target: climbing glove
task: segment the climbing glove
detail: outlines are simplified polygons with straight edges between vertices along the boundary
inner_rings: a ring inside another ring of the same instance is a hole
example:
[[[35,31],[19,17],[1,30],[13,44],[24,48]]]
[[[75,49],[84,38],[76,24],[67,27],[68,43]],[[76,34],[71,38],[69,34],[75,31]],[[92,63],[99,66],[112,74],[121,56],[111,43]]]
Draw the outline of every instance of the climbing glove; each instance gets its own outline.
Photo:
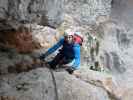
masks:
[[[45,60],[46,57],[45,54],[42,55],[38,58],[41,60]]]

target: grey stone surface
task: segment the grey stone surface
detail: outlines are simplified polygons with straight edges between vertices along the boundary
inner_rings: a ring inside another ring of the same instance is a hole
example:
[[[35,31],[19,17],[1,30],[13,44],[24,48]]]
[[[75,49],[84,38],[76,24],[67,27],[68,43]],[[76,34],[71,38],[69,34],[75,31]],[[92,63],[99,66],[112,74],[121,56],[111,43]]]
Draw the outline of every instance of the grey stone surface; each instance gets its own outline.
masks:
[[[77,21],[80,25],[84,25],[84,24],[88,25],[96,23],[95,22],[97,17],[100,16],[108,16],[110,13],[111,4],[111,0],[65,0],[65,5],[66,3],[65,9],[66,13],[67,13],[73,17],[75,21]]]
[[[56,100],[55,98],[55,94],[53,80],[51,75],[49,69],[45,68],[41,68],[39,69],[33,70],[27,73],[21,73],[17,75],[13,75],[0,77],[0,95],[4,96],[9,96],[17,98],[17,100]],[[54,72],[55,80],[56,78],[56,83],[58,94],[59,99],[58,100],[110,100],[108,97],[107,93],[102,88],[94,86],[71,75],[70,75],[66,72]]]
[[[103,56],[104,60],[103,64],[105,68],[106,70],[106,68],[110,70],[116,78],[118,83],[122,86],[124,91],[128,91],[129,87],[130,88],[132,88],[133,79],[132,77],[133,67],[132,69],[133,64],[132,61],[133,53],[131,52],[133,47],[132,42],[131,35],[132,37],[132,28],[131,30],[130,26],[126,26],[120,22],[116,22],[118,21],[114,22],[107,22],[103,24],[103,29],[104,37],[102,42],[101,43],[101,50],[103,53],[104,54],[100,54]],[[126,97],[125,94],[123,98],[128,98],[126,99],[124,100],[130,100],[129,98],[132,98],[132,96]],[[127,93],[131,94],[129,92],[126,93],[129,94]]]
[[[10,1],[11,0],[0,0],[0,20],[4,20],[3,24],[6,23],[12,26],[15,22],[19,24],[20,23],[31,23],[35,22],[39,24],[46,25],[53,27],[57,27],[63,20],[63,3],[64,5],[63,0],[58,1],[56,0],[16,0],[18,1],[14,0]],[[9,23],[10,20],[13,23]]]

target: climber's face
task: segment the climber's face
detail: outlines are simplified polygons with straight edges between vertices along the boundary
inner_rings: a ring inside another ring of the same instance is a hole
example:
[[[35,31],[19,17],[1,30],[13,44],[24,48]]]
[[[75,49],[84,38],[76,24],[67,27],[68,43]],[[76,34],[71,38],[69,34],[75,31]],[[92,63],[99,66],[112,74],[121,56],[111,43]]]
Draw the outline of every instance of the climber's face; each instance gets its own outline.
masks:
[[[73,36],[71,35],[67,35],[69,36],[65,36],[65,41],[69,44],[73,43]]]

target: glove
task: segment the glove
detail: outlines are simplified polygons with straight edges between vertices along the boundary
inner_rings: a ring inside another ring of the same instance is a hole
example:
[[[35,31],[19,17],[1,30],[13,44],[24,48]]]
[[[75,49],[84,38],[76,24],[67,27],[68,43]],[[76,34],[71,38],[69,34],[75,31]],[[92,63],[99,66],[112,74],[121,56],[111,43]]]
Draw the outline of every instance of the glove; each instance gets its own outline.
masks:
[[[46,56],[44,55],[46,54],[42,55],[38,58],[41,60],[45,60]]]

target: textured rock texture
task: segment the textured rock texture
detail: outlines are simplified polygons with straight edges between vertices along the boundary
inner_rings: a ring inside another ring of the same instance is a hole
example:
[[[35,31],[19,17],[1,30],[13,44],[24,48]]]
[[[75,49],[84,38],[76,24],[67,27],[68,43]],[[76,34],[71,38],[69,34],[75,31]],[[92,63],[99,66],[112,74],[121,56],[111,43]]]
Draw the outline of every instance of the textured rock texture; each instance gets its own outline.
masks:
[[[33,51],[43,47],[44,48],[46,49],[50,47],[56,43],[60,36],[59,32],[56,30],[52,28],[48,27],[40,26],[36,24],[31,24],[33,25],[26,24],[28,25],[23,25],[19,27],[17,31],[16,30],[4,31],[0,33],[0,39],[1,45],[4,45],[5,47],[12,48],[16,48],[17,51],[23,53],[28,53],[33,52]]]
[[[113,71],[112,72],[116,74],[120,74],[121,78],[124,77],[123,82],[123,84],[128,86],[131,87],[133,87],[129,84],[132,84],[133,79],[132,78],[132,68],[133,64],[132,61],[133,57],[133,53],[131,52],[133,47],[133,43],[132,38],[133,35],[132,24],[133,26],[131,18],[132,14],[132,7],[133,3],[132,0],[127,0],[129,1],[124,0],[120,1],[121,0],[115,0],[112,2],[113,6],[112,5],[111,21],[109,22],[107,22],[103,24],[101,24],[101,30],[103,30],[104,38],[102,42],[102,47],[101,47],[103,52],[104,58],[103,56],[104,60],[103,61],[106,67]]]
[[[133,53],[131,52],[133,48],[133,44],[132,37],[133,35],[132,24],[133,26],[131,18],[132,14],[132,4],[133,6],[132,0],[127,0],[129,1],[124,0],[120,1],[121,0],[115,0],[111,3],[113,4],[112,8],[111,17],[110,21],[108,21],[99,25],[99,32],[102,33],[103,36],[101,44],[101,61],[104,67],[111,71],[117,80],[116,81],[121,85],[118,85],[123,87],[121,91],[123,91],[122,95],[122,99],[125,100],[130,100],[132,97],[133,90],[132,89],[133,80],[132,77],[133,67],[132,69],[133,64],[132,61],[133,57]],[[127,96],[123,95],[126,94]]]
[[[36,49],[39,48],[39,43],[38,43],[34,41],[33,41],[31,32],[29,28],[24,26],[20,26],[17,31],[13,30],[8,31],[4,31],[0,33],[0,37],[1,41],[0,39],[1,44],[5,45],[6,47],[13,48],[17,48],[15,49],[19,52],[27,53],[25,52],[30,52],[34,50],[36,47]]]
[[[63,0],[58,1],[54,0],[13,0],[12,1],[6,0],[0,0],[0,42],[8,47],[17,49],[17,51],[25,53],[30,52],[31,52],[35,49],[37,49],[41,47],[43,45],[44,47],[44,43],[41,42],[45,42],[45,40],[41,38],[39,41],[34,40],[39,38],[40,37],[33,39],[33,35],[35,35],[34,30],[35,32],[35,26],[32,28],[34,28],[32,31],[31,26],[34,23],[40,24],[45,26],[56,27],[63,21],[63,12],[64,14],[63,5],[64,4]],[[48,32],[45,33],[46,30],[53,30],[49,28],[50,29],[43,30],[44,33],[41,33],[46,35],[48,33],[52,34],[56,34],[56,33],[52,31]],[[55,41],[55,39],[51,37],[51,40],[52,38],[54,43]],[[36,34],[39,34],[39,30],[38,33],[36,30]],[[45,44],[48,44],[47,41]],[[33,33],[33,34],[30,33],[34,32]],[[42,31],[41,29],[40,31]]]
[[[54,87],[49,69],[45,68],[35,69],[29,72],[27,68],[34,69],[32,68],[43,67],[39,62],[35,62],[31,56],[16,54],[16,51],[11,47],[19,48],[19,50],[26,50],[32,51],[36,48],[41,46],[45,48],[45,49],[53,45],[58,39],[60,35],[55,29],[49,28],[52,27],[56,27],[61,23],[60,27],[58,27],[60,33],[63,33],[66,28],[71,28],[86,34],[83,34],[84,38],[84,43],[82,49],[84,53],[83,54],[88,57],[90,55],[89,48],[89,43],[88,32],[97,37],[100,41],[100,58],[101,66],[108,70],[106,74],[88,70],[90,66],[81,66],[81,68],[86,68],[80,70],[75,73],[75,77],[63,71],[61,72],[54,72],[57,84],[58,90],[59,100],[112,100],[130,100],[133,96],[133,90],[132,86],[133,82],[133,70],[132,66],[133,52],[132,53],[133,47],[133,32],[132,28],[133,24],[132,19],[133,4],[132,0],[111,0],[91,0],[29,0],[11,0],[13,1],[5,0],[0,0],[0,42],[8,45],[12,45],[7,48],[5,44],[4,46],[0,46],[0,74],[2,74],[0,77],[0,99],[19,100],[43,100],[44,98],[47,100],[54,100],[55,96]],[[19,27],[23,26],[26,27],[26,23],[32,23],[23,31],[27,30],[25,33],[18,31]],[[15,73],[13,69],[15,65],[15,67],[19,68],[15,71],[24,72],[17,74],[7,74],[10,72]],[[38,24],[50,26],[50,27],[45,27],[34,24],[34,22]],[[31,46],[34,44],[33,41],[37,41],[37,47]],[[62,23],[63,17],[65,22]],[[85,59],[80,59],[83,60],[83,64]],[[88,58],[86,62],[89,62]],[[29,42],[25,40],[30,40]]]
[[[119,93],[121,94],[121,99],[119,100],[130,100],[132,97],[133,90],[132,89],[132,85],[133,81],[132,76],[132,65],[133,67],[132,58],[133,60],[132,55],[133,55],[131,51],[132,51],[132,32],[127,30],[125,27],[126,26],[121,26],[118,24],[111,22],[109,22],[102,24],[104,32],[103,31],[104,36],[103,41],[101,43],[101,61],[104,67],[104,68],[110,70],[108,71],[114,74],[112,75],[116,78],[116,82],[118,82],[120,87],[122,87],[118,93],[116,93],[118,97]],[[128,96],[123,95],[126,93],[127,93]],[[131,90],[128,89],[130,88]],[[124,92],[119,92],[122,91]],[[130,92],[126,92],[127,91],[128,91]]]
[[[94,85],[98,87],[102,87],[108,94],[110,99],[113,100],[130,100],[132,98],[133,90],[131,85],[129,86],[124,85],[120,82],[118,81],[119,79],[115,76],[108,73],[103,73],[95,71],[87,70],[86,68],[75,72],[76,77],[80,78],[79,79],[84,81],[90,84]]]
[[[109,16],[111,5],[111,0],[65,0],[65,10],[67,14],[71,15],[78,24],[82,25],[87,24],[85,25],[94,24],[95,22],[97,17],[100,16]]]
[[[10,1],[11,0],[0,0],[0,20],[2,21],[0,26],[3,28],[5,28],[5,25],[2,24],[7,24],[8,28],[17,27],[16,24],[23,23],[31,23],[35,22],[39,24],[46,25],[48,25],[52,27],[57,27],[63,20],[63,3],[64,5],[63,0],[58,1],[56,0],[16,0],[18,1],[14,0]]]
[[[98,16],[108,16],[110,12],[111,4],[110,6],[111,0],[62,0],[58,1],[54,0],[19,0],[15,1],[15,0],[10,1],[6,0],[0,0],[0,22],[1,20],[0,26],[2,30],[7,29],[17,28],[20,23],[33,23],[35,22],[42,25],[47,25],[52,27],[56,27],[59,25],[60,25],[64,18],[64,14],[66,16],[67,14],[72,16],[75,24],[77,23],[79,25],[84,24],[88,25],[93,23],[94,24]],[[13,9],[10,9],[11,8]]]
[[[35,25],[30,26],[32,27],[32,37],[33,41],[37,41],[35,42],[39,43],[40,46],[44,48],[48,48],[54,45],[57,41],[58,39],[59,41],[60,35],[60,34],[57,30],[53,29],[54,28],[40,26],[35,24]]]
[[[41,68],[39,69],[30,71],[29,73],[23,73],[16,75],[10,75],[10,77],[0,77],[1,82],[0,85],[0,94],[4,96],[8,96],[10,98],[14,98],[18,100],[56,100],[55,97],[55,90],[54,92],[55,85],[53,84],[53,80],[50,72],[47,68],[41,69]],[[59,99],[57,100],[109,100],[107,93],[101,88],[100,87],[96,87],[87,83],[86,82],[76,78],[76,77],[73,76],[68,74],[65,72],[54,72],[54,74],[56,81],[56,85]]]

